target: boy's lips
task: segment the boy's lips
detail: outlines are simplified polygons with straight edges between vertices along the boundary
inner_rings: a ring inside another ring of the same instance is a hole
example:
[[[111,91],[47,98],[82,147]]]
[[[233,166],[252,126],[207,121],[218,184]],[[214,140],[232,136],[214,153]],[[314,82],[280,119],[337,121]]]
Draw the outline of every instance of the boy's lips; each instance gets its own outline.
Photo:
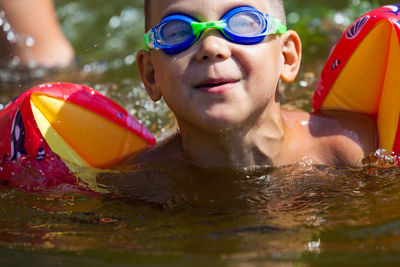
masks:
[[[219,79],[209,79],[205,80],[194,86],[195,89],[203,92],[212,93],[221,93],[229,89],[239,82],[239,79],[226,79],[223,78]]]

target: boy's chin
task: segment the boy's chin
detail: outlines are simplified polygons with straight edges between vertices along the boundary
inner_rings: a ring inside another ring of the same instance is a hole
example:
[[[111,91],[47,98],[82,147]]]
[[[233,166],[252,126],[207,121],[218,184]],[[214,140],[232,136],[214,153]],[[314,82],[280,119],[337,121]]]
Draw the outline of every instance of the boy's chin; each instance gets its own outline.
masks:
[[[221,133],[233,131],[238,130],[242,128],[248,124],[250,114],[240,111],[243,109],[228,107],[228,108],[220,106],[218,107],[214,106],[206,109],[201,110],[197,110],[197,115],[192,114],[188,116],[183,115],[181,120],[180,127],[185,127],[185,123],[189,128],[193,127],[193,126],[199,130],[211,133]],[[177,116],[179,122],[179,117]]]

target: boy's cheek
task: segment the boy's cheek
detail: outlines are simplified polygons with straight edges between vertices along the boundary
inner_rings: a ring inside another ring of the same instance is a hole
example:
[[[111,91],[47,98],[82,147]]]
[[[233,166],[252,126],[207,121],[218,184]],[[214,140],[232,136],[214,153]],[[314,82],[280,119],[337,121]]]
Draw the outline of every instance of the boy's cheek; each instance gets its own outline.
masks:
[[[165,73],[167,72],[173,74],[171,75],[176,75],[184,72],[187,68],[188,62],[184,60],[174,57],[166,55],[161,55],[163,56],[158,56],[156,60],[156,69],[161,72]]]
[[[246,66],[252,70],[255,71],[262,69],[270,69],[271,62],[275,66],[277,66],[281,55],[281,52],[276,42],[273,43],[262,43],[255,45],[249,45],[245,46],[239,51],[235,54],[237,58],[241,65]],[[263,74],[266,75],[266,73]]]

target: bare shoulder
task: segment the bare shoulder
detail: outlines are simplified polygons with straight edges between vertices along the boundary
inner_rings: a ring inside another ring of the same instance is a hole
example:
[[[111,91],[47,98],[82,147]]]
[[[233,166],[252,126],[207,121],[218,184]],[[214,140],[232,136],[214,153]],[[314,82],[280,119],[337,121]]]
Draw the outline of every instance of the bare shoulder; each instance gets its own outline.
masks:
[[[158,143],[154,146],[142,152],[138,155],[133,155],[124,160],[120,165],[157,162],[171,162],[171,161],[175,162],[182,161],[182,148],[179,133],[176,133],[166,138]]]
[[[288,128],[289,136],[289,145],[285,149],[291,153],[285,153],[285,160],[290,159],[293,161],[298,160],[305,156],[309,157],[314,163],[333,166],[358,166],[365,157],[376,150],[378,145],[376,123],[375,118],[361,114],[344,111],[328,111],[316,113],[309,113],[298,111],[282,111],[283,117]]]
[[[357,166],[361,164],[361,160],[377,149],[378,145],[377,136],[376,121],[374,117],[352,112],[342,111],[330,111],[321,113],[314,113],[310,115],[309,128],[310,134],[317,139],[320,144],[320,148],[324,158],[333,165],[346,165]]]

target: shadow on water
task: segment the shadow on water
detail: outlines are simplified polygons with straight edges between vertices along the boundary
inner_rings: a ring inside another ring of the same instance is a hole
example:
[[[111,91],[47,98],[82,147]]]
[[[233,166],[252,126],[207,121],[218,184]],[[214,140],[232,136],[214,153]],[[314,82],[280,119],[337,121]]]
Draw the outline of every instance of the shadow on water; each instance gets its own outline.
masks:
[[[203,266],[209,263],[213,266],[278,264],[283,265],[305,264],[326,265],[349,264],[353,265],[393,263],[399,262],[400,190],[398,168],[373,163],[357,169],[310,166],[307,161],[277,168],[261,167],[250,169],[206,169],[167,163],[140,165],[128,169],[110,170],[95,177],[100,185],[112,193],[94,196],[76,192],[67,192],[60,190],[29,194],[16,190],[0,187],[0,265],[75,265],[79,266],[142,265],[184,265]],[[149,100],[139,80],[135,65],[135,52],[140,49],[143,22],[141,1],[120,0],[111,2],[103,0],[90,1],[56,0],[58,14],[67,37],[73,44],[79,59],[77,65],[66,70],[24,69],[9,65],[0,67],[0,109],[9,101],[25,90],[39,83],[50,81],[61,81],[87,84],[118,102],[161,138],[175,128],[175,122],[165,104],[153,103]],[[303,41],[304,57],[302,69],[296,83],[282,86],[282,100],[285,108],[311,110],[310,100],[321,69],[330,49],[348,24],[361,14],[377,5],[377,1],[287,1],[288,26],[298,31]]]

